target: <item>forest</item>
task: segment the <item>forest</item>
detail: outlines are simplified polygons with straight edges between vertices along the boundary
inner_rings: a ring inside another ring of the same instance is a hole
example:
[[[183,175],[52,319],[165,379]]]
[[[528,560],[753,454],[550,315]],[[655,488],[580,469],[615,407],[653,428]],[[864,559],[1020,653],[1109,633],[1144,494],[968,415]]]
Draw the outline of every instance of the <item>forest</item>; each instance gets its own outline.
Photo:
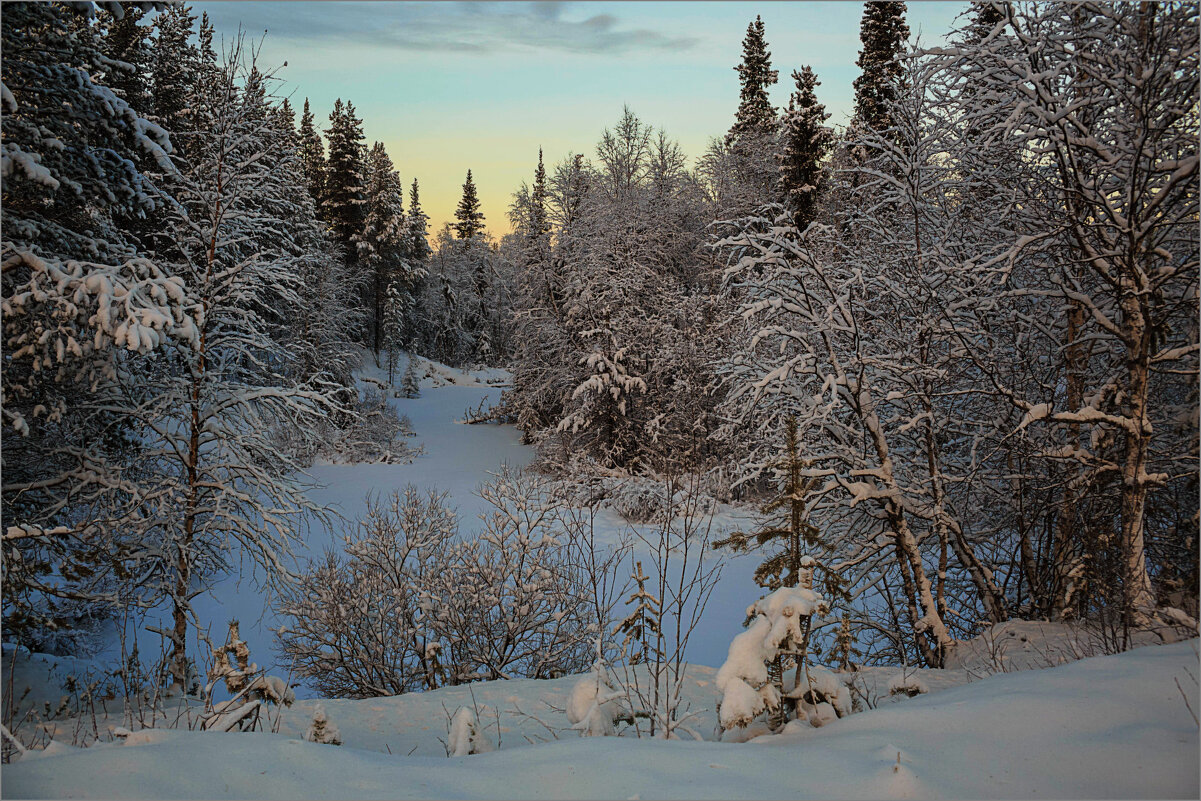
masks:
[[[344,699],[396,696],[487,681],[591,676],[590,695],[566,698],[570,722],[585,733],[677,737],[694,727],[682,701],[690,636],[735,640],[716,681],[720,729],[844,717],[852,707],[837,677],[867,666],[961,667],[967,642],[1029,620],[1084,629],[1111,654],[1170,626],[1196,636],[1199,574],[1199,409],[1198,4],[971,2],[940,45],[914,45],[903,2],[864,3],[851,123],[832,127],[817,73],[807,65],[774,65],[763,19],[750,20],[734,64],[741,100],[703,153],[690,153],[630,105],[578,152],[547,164],[532,130],[528,180],[512,190],[505,235],[490,233],[470,169],[453,222],[431,231],[417,179],[406,181],[382,142],[368,142],[352,98],[316,109],[247,35],[217,37],[208,16],[179,3],[9,3],[3,5],[3,670],[12,675],[16,651],[91,659],[136,617],[144,629],[115,657],[122,698],[197,698],[201,728],[243,728],[251,713],[306,693]],[[384,486],[354,521],[313,495],[313,465],[416,465],[437,447],[405,413],[441,370],[504,376],[503,391],[462,412],[463,428],[514,429],[531,457],[481,485],[478,523],[439,488]],[[257,657],[274,648],[283,681],[250,664],[236,622],[213,633],[196,613],[197,600],[230,574],[258,583],[284,624]],[[747,629],[705,634],[701,616],[735,563],[746,564]],[[485,720],[456,713],[446,752],[474,753]],[[30,747],[11,696],[5,704],[4,761]],[[305,548],[311,530],[338,531],[333,549]],[[768,96],[783,72],[791,96],[781,109]],[[149,625],[161,658],[137,652]]]

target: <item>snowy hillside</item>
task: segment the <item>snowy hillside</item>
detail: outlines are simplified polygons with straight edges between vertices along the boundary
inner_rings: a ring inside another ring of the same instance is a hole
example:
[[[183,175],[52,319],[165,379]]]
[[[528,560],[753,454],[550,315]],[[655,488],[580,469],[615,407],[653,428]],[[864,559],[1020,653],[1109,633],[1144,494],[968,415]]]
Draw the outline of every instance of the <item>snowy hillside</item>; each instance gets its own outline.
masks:
[[[437,738],[446,736],[446,713],[472,701],[465,687],[397,698],[324,702],[345,743],[341,748],[300,741],[302,722],[314,702],[300,702],[285,714],[280,734],[226,734],[160,730],[132,734],[125,744],[100,744],[84,750],[53,748],[5,767],[0,788],[7,797],[52,798],[737,798],[1195,798],[1198,794],[1198,728],[1187,707],[1198,709],[1196,640],[1080,661],[1052,669],[1004,674],[866,711],[819,728],[761,737],[745,744],[578,737],[573,731],[558,732],[558,740],[527,748],[518,728],[554,741],[549,729],[515,723],[519,709],[559,728],[566,720],[543,702],[562,707],[571,679],[482,683],[471,688],[480,707],[501,708],[501,751],[447,759]],[[711,700],[704,677],[688,690],[700,701]],[[496,742],[490,711],[481,715],[487,735]]]

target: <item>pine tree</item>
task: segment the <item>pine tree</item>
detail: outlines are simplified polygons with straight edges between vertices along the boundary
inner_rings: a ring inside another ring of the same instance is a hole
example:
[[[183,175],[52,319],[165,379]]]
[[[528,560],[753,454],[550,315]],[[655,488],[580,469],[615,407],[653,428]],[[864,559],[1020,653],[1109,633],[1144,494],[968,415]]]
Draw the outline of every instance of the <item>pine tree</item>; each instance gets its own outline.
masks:
[[[416,354],[410,350],[405,371],[402,378],[402,391],[405,397],[411,399],[419,397],[420,393],[420,386],[416,366]]]
[[[627,656],[631,665],[643,663],[654,663],[662,659],[661,636],[661,605],[659,599],[647,590],[648,578],[643,571],[642,562],[638,561],[630,578],[635,582],[635,588],[625,602],[627,606],[635,606],[630,614],[617,625],[613,634],[625,634],[621,645],[623,654]]]
[[[472,240],[483,231],[484,216],[480,209],[480,204],[470,168],[469,168],[463,188],[463,194],[455,214],[456,218],[459,222],[452,226],[460,240]]]
[[[863,72],[854,82],[855,96],[855,119],[861,124],[877,132],[887,131],[893,125],[887,107],[897,99],[902,69],[896,58],[903,52],[910,32],[905,19],[906,3],[895,0],[883,0],[879,2],[865,2],[860,35],[862,46],[857,64]]]
[[[309,193],[320,210],[324,194],[326,166],[324,147],[320,134],[316,129],[308,98],[306,97],[298,133],[301,166]]]
[[[810,68],[806,66],[791,74],[797,85],[783,119],[779,174],[780,184],[797,229],[803,231],[815,220],[817,202],[825,182],[825,169],[822,163],[833,147],[835,139],[832,130],[824,124],[830,115],[826,113],[824,105],[818,102],[814,90],[820,83]]]
[[[291,147],[296,148],[298,142],[296,136],[295,112],[290,103],[289,99],[285,97],[277,108],[272,109],[274,125],[287,135]]]
[[[361,121],[357,117],[352,103],[344,103],[339,97],[330,116],[330,127],[327,133],[328,154],[324,193],[322,200],[323,217],[332,229],[335,240],[345,248],[348,260],[352,262],[357,260],[356,243],[362,231],[366,212],[365,147]]]
[[[749,24],[743,42],[743,62],[734,68],[739,74],[741,85],[740,104],[736,113],[736,120],[726,137],[726,144],[732,144],[744,135],[769,133],[774,128],[776,117],[776,108],[771,104],[767,89],[778,81],[778,71],[771,69],[770,53],[765,40],[765,30],[761,17],[757,15],[756,20]]]

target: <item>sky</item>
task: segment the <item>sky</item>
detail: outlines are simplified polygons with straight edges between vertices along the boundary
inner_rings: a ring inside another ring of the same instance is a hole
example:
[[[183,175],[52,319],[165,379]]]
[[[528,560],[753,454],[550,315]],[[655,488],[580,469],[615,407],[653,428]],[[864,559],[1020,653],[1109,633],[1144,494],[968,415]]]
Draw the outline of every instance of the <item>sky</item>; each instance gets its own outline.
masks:
[[[467,170],[471,168],[489,231],[497,236],[509,231],[507,213],[513,191],[532,178],[540,146],[548,167],[578,151],[591,157],[603,129],[616,123],[625,103],[646,123],[665,129],[693,160],[731,125],[740,95],[736,66],[748,23],[761,14],[774,67],[781,77],[771,93],[774,104],[784,106],[793,87],[790,71],[809,64],[822,82],[817,91],[836,125],[845,125],[852,111],[862,3],[848,2],[308,2],[275,0],[268,2],[203,2],[194,4],[194,13],[207,12],[219,35],[227,39],[241,29],[261,42],[259,66],[278,68],[279,88],[299,112],[307,96],[319,125],[325,126],[336,97],[355,103],[368,143],[382,140],[407,187],[415,176],[433,233],[453,218]],[[912,33],[925,45],[939,44],[967,3],[910,2],[907,16]]]

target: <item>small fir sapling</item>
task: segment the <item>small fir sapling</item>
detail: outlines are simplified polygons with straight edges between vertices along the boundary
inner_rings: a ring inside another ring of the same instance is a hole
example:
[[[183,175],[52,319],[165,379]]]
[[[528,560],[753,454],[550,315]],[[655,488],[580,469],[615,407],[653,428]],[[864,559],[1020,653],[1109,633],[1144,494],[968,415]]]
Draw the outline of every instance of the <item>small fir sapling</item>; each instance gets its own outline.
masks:
[[[402,378],[402,391],[405,397],[410,399],[420,397],[420,392],[419,379],[416,369],[416,355],[410,353],[405,371]]]
[[[624,713],[619,701],[627,693],[614,685],[607,663],[600,654],[602,646],[598,640],[597,645],[598,656],[590,671],[582,676],[573,687],[568,700],[566,715],[574,730],[580,731],[581,736],[612,736],[616,734],[615,722],[629,716]]]
[[[748,726],[760,713],[776,710],[782,704],[783,688],[769,676],[769,667],[783,651],[798,654],[798,674],[804,667],[804,649],[812,616],[827,611],[826,601],[811,589],[782,587],[749,607],[747,613],[753,620],[748,629],[735,637],[730,646],[727,659],[717,673],[716,684],[722,695],[719,710],[719,722],[723,729]]]
[[[473,709],[466,707],[461,707],[452,718],[446,745],[447,755],[451,757],[456,757],[489,752],[495,750],[495,746],[480,727]]]
[[[329,719],[323,705],[318,703],[314,710],[312,719],[303,739],[309,742],[339,746],[343,744],[337,725]]]
[[[660,600],[647,590],[648,577],[643,572],[642,562],[638,561],[630,578],[636,583],[636,588],[626,601],[627,605],[633,605],[634,609],[615,629],[614,634],[625,634],[621,646],[622,654],[628,657],[630,665],[634,665],[654,660],[660,632]]]

